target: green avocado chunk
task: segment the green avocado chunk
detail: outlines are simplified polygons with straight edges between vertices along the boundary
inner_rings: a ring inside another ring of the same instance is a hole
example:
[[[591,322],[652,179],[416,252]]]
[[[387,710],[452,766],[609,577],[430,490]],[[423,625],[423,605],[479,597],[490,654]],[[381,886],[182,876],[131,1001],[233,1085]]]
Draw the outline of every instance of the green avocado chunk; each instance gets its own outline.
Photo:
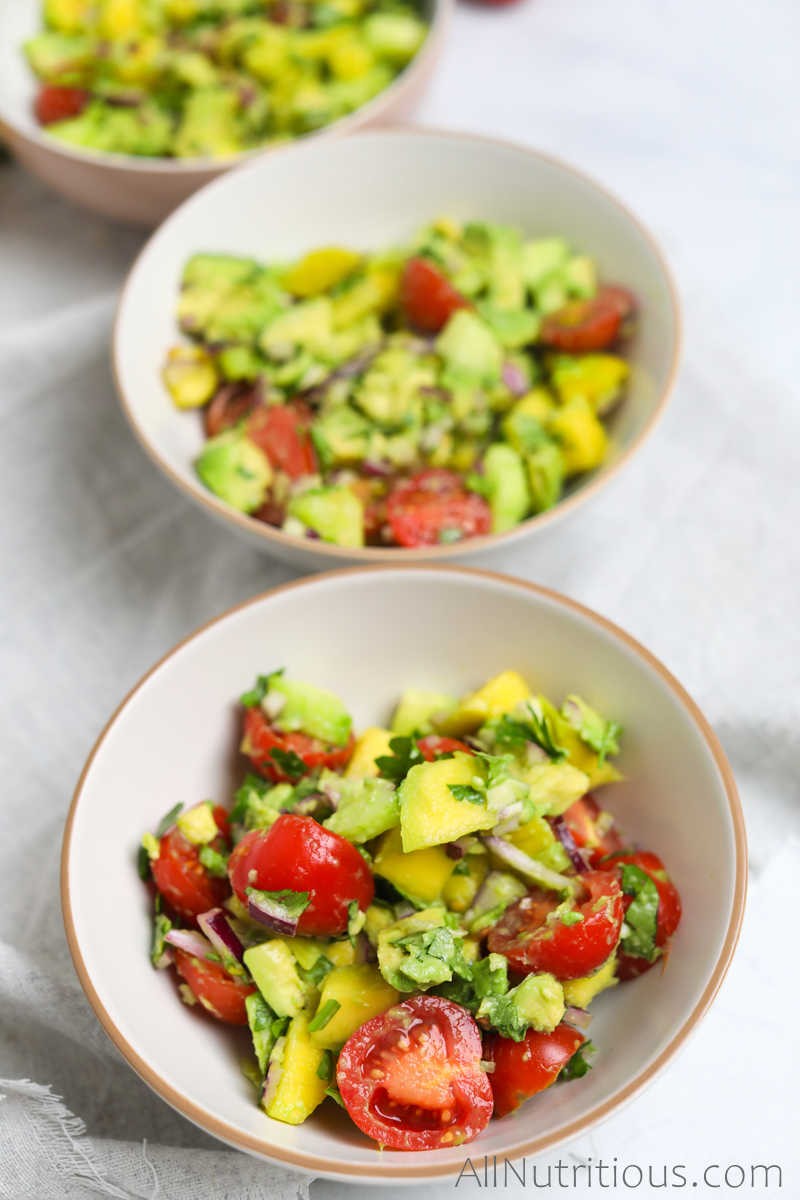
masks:
[[[531,501],[525,465],[521,456],[509,445],[497,442],[490,446],[484,458],[484,474],[492,516],[492,529],[495,534],[516,527],[530,511]]]
[[[333,776],[330,783],[337,791],[337,808],[331,816],[323,822],[324,826],[355,844],[361,844],[369,841],[397,825],[400,818],[398,799],[394,785],[386,779],[368,777],[360,779],[349,779]],[[323,790],[325,781],[319,780]]]
[[[296,960],[284,940],[274,938],[245,950],[244,963],[261,995],[272,1010],[280,1017],[293,1017],[305,1009],[314,990],[312,985],[304,982],[298,973]]]
[[[281,696],[283,703],[273,720],[277,728],[287,732],[301,731],[337,746],[345,746],[350,735],[352,719],[340,698],[328,690],[303,682],[287,679],[280,673],[270,677],[268,696]]]
[[[269,461],[263,451],[245,436],[241,429],[233,429],[224,432],[206,443],[195,463],[195,469],[202,482],[216,495],[237,510],[249,513],[259,508],[264,501],[272,478],[272,471]]]
[[[411,992],[424,990],[451,980],[456,976],[469,980],[471,972],[463,953],[463,931],[448,924],[448,915],[443,908],[432,907],[413,914],[396,922],[378,933],[378,964],[384,979],[399,992]]]
[[[481,1002],[477,1012],[478,1020],[493,1027],[503,1036],[518,1041],[522,1040],[529,1029],[545,1032],[552,1032],[562,1019],[565,1009],[564,992],[561,983],[550,973],[530,974],[520,984],[503,995],[488,995]]]
[[[364,545],[364,515],[362,503],[352,490],[343,486],[313,488],[291,498],[288,509],[289,515],[317,533],[325,541],[348,547],[358,547]]]

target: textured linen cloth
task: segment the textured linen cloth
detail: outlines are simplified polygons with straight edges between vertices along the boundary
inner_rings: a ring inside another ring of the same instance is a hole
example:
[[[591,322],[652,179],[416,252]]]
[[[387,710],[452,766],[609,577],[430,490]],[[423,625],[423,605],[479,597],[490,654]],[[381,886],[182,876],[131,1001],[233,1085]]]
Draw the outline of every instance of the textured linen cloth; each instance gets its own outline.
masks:
[[[798,665],[800,521],[797,303],[797,87],[795,53],[800,22],[793,0],[757,6],[731,1],[527,0],[502,12],[462,6],[421,120],[515,137],[581,164],[628,200],[660,238],[677,274],[687,320],[684,366],[662,426],[631,465],[549,544],[510,554],[504,568],[568,592],[623,625],[655,652],[692,692],[720,734],[739,781],[750,837],[751,895],[741,947],[718,1001],[684,1051],[640,1099],[595,1131],[539,1162],[598,1160],[688,1163],[690,1179],[710,1163],[780,1163],[786,1196],[800,1192],[794,1068],[800,1056],[794,1002],[798,993],[794,920],[798,908],[800,671]],[[12,165],[0,170],[0,777],[0,1199],[55,1200],[102,1195],[170,1200],[279,1199],[307,1193],[308,1182],[219,1145],[168,1108],[132,1073],[100,1030],[77,983],[65,946],[58,899],[58,854],[65,813],[81,766],[108,714],[144,670],[185,633],[236,601],[288,578],[290,571],[253,551],[187,504],[150,466],[129,433],[114,398],[107,351],[117,291],[143,236],[73,210]],[[316,1198],[346,1196],[346,1186],[317,1180],[310,1188]],[[446,1182],[424,1193],[444,1198],[454,1186]],[[596,1196],[578,1183],[564,1195]],[[694,1195],[726,1195],[701,1183]],[[665,1195],[644,1183],[636,1194]]]

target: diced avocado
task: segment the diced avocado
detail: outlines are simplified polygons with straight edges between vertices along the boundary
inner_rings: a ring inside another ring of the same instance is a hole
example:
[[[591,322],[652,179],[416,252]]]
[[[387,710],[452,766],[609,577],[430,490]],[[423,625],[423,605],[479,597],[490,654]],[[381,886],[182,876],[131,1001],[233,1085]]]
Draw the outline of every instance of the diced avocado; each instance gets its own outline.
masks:
[[[334,407],[320,415],[313,423],[311,433],[317,453],[325,468],[354,464],[364,459],[368,452],[371,427],[368,421],[347,404]]]
[[[48,125],[48,133],[66,143],[101,152],[159,157],[167,152],[172,134],[169,116],[155,102],[143,101],[139,106],[112,108],[100,102],[90,102],[77,117]]]
[[[532,509],[534,513],[542,512],[554,506],[562,494],[565,471],[564,458],[561,448],[555,441],[548,439],[543,441],[526,455],[525,461],[527,470]]]
[[[393,828],[384,835],[379,845],[373,864],[374,873],[390,882],[399,892],[415,903],[429,904],[441,899],[443,889],[457,864],[438,846],[407,853],[403,852],[400,828]]]
[[[451,757],[421,763],[411,768],[399,788],[402,840],[405,853],[454,841],[463,835],[491,828],[496,822],[496,814],[488,807],[485,793],[486,773],[482,763],[472,755],[458,752]]]
[[[263,505],[272,477],[272,469],[268,459],[262,450],[247,438],[240,429],[231,429],[207,441],[195,463],[196,471],[203,483],[217,496],[237,510],[244,512],[251,512]]]
[[[337,808],[331,816],[323,822],[324,826],[353,843],[360,844],[371,840],[398,824],[400,819],[398,798],[393,784],[386,779],[365,778],[361,779],[340,779],[338,787],[339,797]]]
[[[288,30],[277,25],[268,26],[262,23],[245,42],[241,49],[241,61],[247,72],[263,83],[277,82],[282,74],[291,69],[288,62],[291,50],[290,34]]]
[[[553,275],[544,280],[536,289],[535,294],[536,305],[542,315],[546,316],[563,308],[570,298],[560,275]]]
[[[554,731],[557,743],[567,751],[569,763],[588,776],[588,791],[603,784],[616,781],[622,777],[618,769],[606,758],[602,759],[592,748],[587,745],[571,724],[547,698],[541,695],[536,698],[541,709]]]
[[[562,813],[589,790],[589,776],[568,762],[536,762],[520,770],[521,775],[530,790],[530,795],[538,814],[555,817]]]
[[[265,1001],[278,1016],[294,1017],[305,1009],[313,994],[313,987],[303,982],[298,974],[296,961],[284,940],[275,938],[246,949],[243,962]]]
[[[69,34],[79,33],[88,26],[95,0],[45,0],[44,7],[44,21],[48,28],[62,33]]]
[[[482,1000],[477,1012],[478,1020],[491,1025],[503,1036],[520,1042],[529,1029],[547,1033],[552,1032],[560,1022],[565,1012],[564,991],[561,983],[550,973],[529,974],[520,984],[501,996],[487,996]]]
[[[343,485],[325,488],[315,488],[291,497],[288,510],[289,514],[317,533],[324,541],[350,547],[361,547],[364,543],[364,515],[363,504],[353,491]]]
[[[506,839],[531,857],[541,862],[551,870],[562,873],[570,869],[570,859],[560,841],[556,837],[551,826],[543,816],[536,815],[513,831],[505,834]]]
[[[256,991],[247,996],[245,1000],[245,1006],[255,1054],[261,1074],[265,1074],[270,1054],[275,1044],[276,1039],[274,1031],[276,1015],[263,998],[260,992]]]
[[[263,270],[250,279],[229,287],[217,294],[217,300],[208,308],[205,322],[202,327],[205,339],[210,342],[227,342],[232,340],[252,342],[258,339],[265,327],[283,311],[284,297],[274,276]],[[187,302],[192,299],[191,293],[184,293],[179,300],[179,311],[186,308]],[[203,312],[201,299],[200,312]]]
[[[365,20],[363,30],[367,45],[379,56],[396,65],[404,65],[416,54],[425,38],[427,31],[425,26],[415,15],[399,13],[374,13]]]
[[[583,299],[590,299],[595,296],[597,289],[597,273],[594,261],[587,256],[572,256],[563,268],[562,277],[570,295]]]
[[[497,921],[505,909],[527,894],[528,889],[519,879],[507,872],[492,870],[486,878],[474,902],[465,914],[464,920],[470,932],[478,932]]]
[[[391,346],[377,355],[364,376],[355,394],[355,402],[362,411],[386,431],[400,430],[419,424],[422,412],[421,389],[435,386],[437,379],[433,364],[401,346]]]
[[[373,314],[383,314],[395,303],[399,284],[399,274],[397,270],[386,265],[373,265],[362,275],[356,278],[352,284],[336,296],[333,302],[333,325],[336,330],[345,329]]]
[[[273,720],[278,729],[288,732],[301,731],[337,746],[345,746],[350,735],[352,720],[343,702],[334,693],[311,684],[286,678],[282,673],[270,676],[268,695],[274,694],[283,698],[283,704]]]
[[[60,33],[51,32],[40,34],[24,43],[24,51],[30,66],[37,77],[44,82],[60,85],[75,85],[84,81],[95,52],[95,43],[93,39],[81,34],[68,35]]]
[[[280,313],[266,328],[260,339],[260,346],[269,357],[279,361],[286,361],[299,348],[308,349],[313,353],[326,345],[332,336],[332,302],[326,297],[318,297],[294,305]]]
[[[199,253],[191,256],[184,267],[181,283],[181,288],[220,288],[225,289],[236,284],[244,282],[258,274],[260,269],[257,262],[252,259],[220,254]]]
[[[286,1036],[279,1039],[272,1050],[266,1084],[262,1098],[262,1105],[268,1116],[291,1125],[301,1125],[325,1098],[328,1082],[324,1068],[326,1050],[313,1040],[308,1028],[308,1018],[304,1015],[297,1015],[291,1022]]]
[[[546,388],[535,388],[516,403],[504,418],[502,425],[503,435],[513,448],[523,454],[534,452],[544,443],[551,441],[546,429],[550,418],[556,410],[555,402]]]
[[[502,346],[489,327],[477,314],[466,309],[459,309],[451,316],[437,340],[436,349],[444,360],[448,375],[461,380],[472,382],[477,386],[494,384],[501,378],[503,358]]]
[[[562,402],[567,403],[577,396],[581,396],[588,400],[595,412],[602,416],[611,409],[619,396],[623,385],[629,374],[628,363],[619,356],[597,353],[578,356],[560,355],[554,356],[550,363],[550,370],[553,384]]]
[[[333,1000],[339,1007],[324,1026],[311,1034],[313,1040],[325,1049],[338,1050],[362,1024],[392,1007],[399,999],[399,992],[384,980],[377,966],[370,964],[335,967],[325,978],[322,984],[317,1013],[322,1013]]]
[[[357,738],[352,755],[345,771],[345,776],[349,778],[361,778],[377,776],[379,772],[375,760],[379,757],[391,754],[390,742],[395,733],[391,731],[376,727],[372,727],[367,729]]]
[[[538,288],[544,280],[565,266],[569,258],[569,246],[563,239],[557,237],[530,241],[524,244],[522,250],[522,269],[528,286],[533,289]]]
[[[566,474],[572,475],[589,471],[601,465],[607,455],[608,441],[604,427],[594,412],[588,400],[581,396],[575,396],[554,415],[550,423],[550,430],[560,443]]]
[[[364,930],[371,945],[376,948],[380,932],[393,924],[395,919],[391,910],[381,904],[373,904],[366,910]]]
[[[522,266],[522,244],[519,232],[511,227],[500,225],[491,225],[490,229],[489,286],[490,302],[495,309],[509,311],[520,310],[525,302],[526,283]]]
[[[320,958],[327,959],[331,966],[342,966],[354,963],[356,955],[355,948],[349,939],[338,941],[327,941],[301,936],[285,937],[281,939],[293,955],[302,970],[311,971],[318,965]]]
[[[464,933],[447,925],[447,915],[444,909],[438,907],[422,910],[398,921],[378,934],[378,962],[381,973],[389,985],[401,992],[424,990],[450,980],[456,975],[468,979],[470,972],[462,948]]]
[[[479,313],[503,347],[510,349],[517,349],[530,345],[538,337],[541,321],[539,315],[531,309],[501,309],[482,301],[478,306]]]
[[[210,400],[216,389],[218,382],[218,375],[213,359],[202,346],[179,345],[170,349],[162,373],[163,380],[176,406],[181,409],[201,407]]]
[[[329,290],[354,273],[362,261],[362,255],[348,249],[334,246],[315,249],[307,254],[290,268],[283,276],[282,282],[287,291],[302,298],[307,298],[319,295]]]
[[[436,718],[434,724],[438,732],[456,737],[474,732],[489,719],[509,712],[521,701],[530,696],[530,687],[516,671],[506,670],[491,679],[476,691],[464,697],[453,712]]]
[[[408,689],[402,695],[393,715],[391,723],[392,734],[399,736],[408,736],[414,733],[428,733],[432,731],[431,717],[453,710],[457,704],[456,699],[449,695],[435,692],[416,689]]]
[[[570,1006],[586,1009],[595,997],[601,992],[617,985],[616,968],[617,963],[616,954],[612,954],[600,968],[591,975],[571,980],[565,981],[563,985],[566,1004]]]
[[[468,854],[458,862],[443,891],[442,898],[447,908],[455,913],[465,913],[474,901],[478,891],[489,871],[488,857],[484,854]]]
[[[295,791],[289,783],[273,785],[260,777],[249,774],[235,794],[235,803],[231,813],[231,822],[243,826],[247,831],[258,828],[268,828],[277,818],[281,811],[292,803]]]
[[[231,345],[223,348],[216,356],[216,364],[223,377],[230,381],[249,381],[257,379],[265,371],[266,365],[265,360],[252,347],[245,345]]]
[[[211,802],[203,802],[180,814],[176,822],[178,828],[186,839],[194,845],[202,845],[212,842],[219,834],[219,829],[214,818]]]
[[[602,760],[620,753],[619,739],[622,733],[622,727],[616,722],[605,718],[577,694],[569,694],[563,704],[561,713],[574,730],[578,733],[582,741],[597,753]]]
[[[240,94],[230,85],[212,85],[191,89],[187,92],[179,125],[172,144],[172,151],[176,157],[228,157],[239,153],[244,147],[239,121],[241,104]]]
[[[531,502],[525,465],[522,458],[510,445],[500,442],[491,444],[484,457],[484,476],[492,517],[492,531],[498,533],[513,528],[520,523],[529,512]]]

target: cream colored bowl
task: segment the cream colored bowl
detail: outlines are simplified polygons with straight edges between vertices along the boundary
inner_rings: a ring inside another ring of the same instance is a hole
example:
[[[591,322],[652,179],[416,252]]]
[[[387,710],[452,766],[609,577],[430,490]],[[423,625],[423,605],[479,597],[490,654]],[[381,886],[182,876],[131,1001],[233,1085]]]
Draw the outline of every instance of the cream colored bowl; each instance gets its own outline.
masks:
[[[62,898],[67,934],[78,975],[98,1018],[128,1062],[161,1097],[200,1127],[244,1151],[335,1179],[412,1182],[457,1174],[466,1156],[537,1154],[585,1131],[636,1095],[668,1063],[710,1005],[733,956],[746,896],[746,851],[743,819],[734,781],[716,737],[689,696],[657,660],[619,628],[562,596],[506,577],[456,569],[403,567],[339,572],[277,589],[233,609],[180,643],[134,688],[102,732],[79,781],[67,824],[62,857]],[[236,698],[257,673],[278,667],[340,693],[361,728],[387,719],[399,692],[407,686],[464,691],[507,666],[520,670],[535,687],[558,698],[574,689],[625,726],[621,764],[627,780],[604,794],[628,834],[663,857],[682,894],[684,913],[666,971],[656,970],[599,998],[590,1034],[599,1051],[588,1077],[541,1094],[515,1114],[492,1123],[470,1147],[411,1153],[378,1150],[330,1103],[299,1128],[266,1118],[238,1067],[247,1035],[225,1029],[179,1003],[173,979],[149,966],[149,899],[134,866],[139,838],[173,805],[210,797],[227,803],[231,795],[237,735]]]
[[[189,159],[175,160],[92,153],[64,145],[39,126],[32,113],[37,84],[22,53],[22,43],[41,29],[41,0],[0,0],[0,134],[25,167],[69,200],[108,218],[153,228],[191,194],[240,163],[272,151],[267,148],[258,148],[226,160]],[[412,113],[431,76],[443,44],[453,0],[420,0],[421,11],[430,22],[430,32],[420,52],[386,89],[360,109],[316,132],[303,136],[302,142],[318,142],[391,120],[401,120]]]
[[[190,498],[256,546],[307,571],[344,563],[410,560],[486,560],[512,544],[535,539],[578,509],[635,452],[664,409],[676,369],[679,344],[678,304],[667,269],[655,243],[628,210],[593,181],[563,163],[523,147],[475,136],[399,129],[283,149],[248,165],[204,190],[178,210],[148,242],[130,274],[120,302],[114,338],[114,363],[119,394],[132,429],[155,464]],[[625,398],[609,422],[613,449],[602,468],[577,482],[553,510],[529,519],[505,534],[416,550],[389,548],[349,549],[297,538],[233,510],[203,487],[192,465],[204,441],[197,414],[176,411],[162,385],[160,373],[166,350],[178,338],[174,313],[182,267],[192,253],[206,249],[284,261],[320,244],[340,243],[377,249],[401,242],[441,214],[514,224],[532,236],[560,233],[597,260],[602,277],[631,287],[642,305],[636,334],[627,350],[633,367]]]

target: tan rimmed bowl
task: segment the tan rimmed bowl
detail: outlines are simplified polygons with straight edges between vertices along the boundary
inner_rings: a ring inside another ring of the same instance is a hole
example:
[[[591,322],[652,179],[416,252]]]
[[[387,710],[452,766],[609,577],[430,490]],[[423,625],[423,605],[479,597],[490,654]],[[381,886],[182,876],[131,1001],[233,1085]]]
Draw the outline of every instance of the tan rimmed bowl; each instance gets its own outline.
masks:
[[[39,126],[32,113],[37,84],[21,50],[23,42],[41,30],[41,0],[0,0],[0,133],[21,164],[73,203],[111,219],[152,229],[197,190],[239,164],[275,150],[263,146],[224,160],[143,158],[135,156],[93,153],[64,145]],[[386,122],[402,120],[413,113],[431,77],[443,46],[454,0],[419,0],[419,9],[430,25],[428,36],[418,54],[384,91],[353,113],[300,139],[303,143],[322,141]]]
[[[561,595],[507,577],[449,567],[400,567],[338,572],[278,588],[231,610],[187,638],[149,672],[114,713],[90,755],[71,805],[62,854],[62,900],[67,936],[79,978],[102,1025],[133,1068],[168,1104],[207,1131],[241,1150],[311,1173],[342,1180],[416,1182],[457,1174],[466,1157],[535,1155],[587,1130],[638,1094],[672,1058],[712,1003],[734,953],[745,902],[746,850],[743,816],[731,770],[710,726],[682,687],[653,656],[617,626]],[[412,686],[459,692],[510,666],[522,671],[532,685],[557,699],[574,690],[625,726],[621,767],[627,779],[602,793],[630,837],[661,854],[682,894],[684,913],[665,972],[656,970],[601,997],[593,1008],[592,1041],[599,1047],[594,1068],[586,1078],[547,1091],[464,1147],[425,1153],[380,1152],[330,1103],[298,1129],[269,1120],[237,1066],[248,1040],[180,1004],[173,979],[149,966],[149,901],[134,865],[140,836],[177,802],[230,798],[233,781],[232,752],[236,739],[235,699],[257,674],[278,667],[340,693],[360,728],[386,720],[401,689]]]
[[[508,547],[534,541],[578,510],[635,453],[664,410],[676,371],[680,341],[678,303],[667,267],[653,239],[623,205],[592,180],[563,163],[524,147],[470,135],[399,129],[285,149],[258,160],[208,187],[181,207],[150,240],[133,267],[122,294],[114,335],[113,357],[118,393],[131,427],[150,458],[173,483],[203,509],[260,549],[307,571],[351,563],[454,560],[487,563]],[[642,305],[636,333],[626,349],[632,372],[624,399],[608,422],[613,446],[602,468],[580,479],[554,509],[527,520],[511,531],[456,544],[417,549],[377,548],[350,549],[295,537],[235,511],[203,487],[192,466],[204,440],[197,414],[176,411],[162,385],[160,371],[168,347],[178,339],[174,312],[182,267],[192,252],[213,250],[283,261],[323,243],[379,248],[401,243],[441,214],[509,223],[536,237],[560,233],[597,260],[602,277],[631,287]]]

